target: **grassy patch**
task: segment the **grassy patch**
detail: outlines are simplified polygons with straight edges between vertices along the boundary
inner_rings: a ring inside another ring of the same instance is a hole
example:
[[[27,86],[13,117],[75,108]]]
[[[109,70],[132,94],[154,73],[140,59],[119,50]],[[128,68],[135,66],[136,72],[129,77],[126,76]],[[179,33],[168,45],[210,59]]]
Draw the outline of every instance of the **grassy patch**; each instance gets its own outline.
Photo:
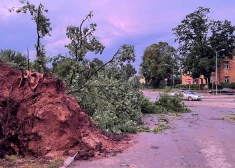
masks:
[[[169,126],[162,124],[160,125],[159,125],[152,130],[151,130],[149,126],[139,126],[138,128],[138,132],[143,132],[156,133],[154,134],[158,133],[161,133],[165,130],[171,128]]]
[[[152,131],[155,133],[161,133],[165,130],[170,128],[170,127],[163,124],[158,126]]]
[[[59,159],[56,160],[47,165],[47,168],[57,168],[63,165],[64,161]]]
[[[53,160],[39,159],[27,157],[24,157],[13,155],[9,156],[7,156],[3,159],[0,159],[0,168],[20,168],[58,168],[62,166],[64,162],[64,158],[58,158]]]
[[[169,113],[170,116],[181,117],[182,117],[182,113]]]
[[[141,125],[142,126],[138,126],[138,132],[151,132],[151,130],[149,126],[145,126]]]
[[[158,122],[164,122],[169,123],[167,119],[165,117],[161,116],[159,117],[158,118]]]

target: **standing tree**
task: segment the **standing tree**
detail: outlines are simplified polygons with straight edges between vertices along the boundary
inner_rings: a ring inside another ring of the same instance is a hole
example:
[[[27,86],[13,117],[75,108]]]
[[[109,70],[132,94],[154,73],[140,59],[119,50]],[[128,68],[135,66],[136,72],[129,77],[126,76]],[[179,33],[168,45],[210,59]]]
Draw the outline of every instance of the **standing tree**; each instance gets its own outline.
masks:
[[[127,64],[122,66],[121,68],[121,72],[125,73],[123,74],[125,79],[128,80],[129,78],[134,76],[137,72],[133,66],[131,65],[133,64],[127,63]]]
[[[16,12],[19,13],[24,12],[22,13],[26,13],[29,12],[32,17],[32,21],[33,19],[36,24],[37,40],[36,46],[35,44],[36,52],[36,67],[39,73],[40,71],[41,73],[41,66],[43,66],[45,68],[46,61],[45,56],[45,50],[44,45],[41,44],[40,40],[47,35],[51,36],[50,35],[49,32],[53,29],[49,26],[51,25],[50,20],[50,19],[45,16],[43,12],[47,13],[49,11],[46,9],[44,9],[44,5],[40,3],[37,8],[35,5],[31,4],[27,1],[23,0],[21,0],[21,3],[25,5],[24,6],[20,8],[17,8]],[[11,12],[15,10],[15,7],[13,7],[13,8],[9,10]]]
[[[171,75],[173,75],[173,71],[177,72],[177,60],[178,58],[177,53],[174,47],[168,45],[168,43],[164,42],[160,42],[157,44],[153,44],[145,49],[144,54],[142,58],[143,62],[141,64],[143,76],[145,77],[146,82],[150,84],[155,87],[159,87],[160,82],[164,80],[164,78],[170,78]]]
[[[222,22],[223,21],[218,21],[210,20],[208,16],[210,9],[208,8],[199,7],[196,11],[187,15],[185,19],[180,22],[182,23],[175,28],[173,28],[174,33],[176,37],[175,41],[179,41],[179,46],[178,50],[182,58],[182,64],[185,72],[191,72],[189,73],[193,78],[197,78],[203,75],[207,78],[211,77],[211,73],[215,70],[215,52],[208,46],[210,45],[214,50],[218,51],[225,48],[225,52],[220,52],[217,54],[221,57],[219,63],[223,58],[225,56],[229,57],[227,58],[232,58],[233,52],[235,48],[235,38],[234,33],[235,27],[230,24],[232,23],[226,20]]]

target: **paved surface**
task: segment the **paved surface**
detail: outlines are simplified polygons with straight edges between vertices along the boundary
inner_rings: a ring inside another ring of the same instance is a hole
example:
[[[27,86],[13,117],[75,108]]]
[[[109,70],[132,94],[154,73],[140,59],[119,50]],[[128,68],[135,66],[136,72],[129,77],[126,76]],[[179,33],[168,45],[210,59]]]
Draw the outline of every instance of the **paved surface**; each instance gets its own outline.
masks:
[[[192,110],[192,113],[183,114],[182,117],[176,118],[169,122],[172,129],[170,129],[161,134],[145,133],[140,133],[132,140],[133,146],[129,148],[122,153],[116,156],[88,161],[78,161],[71,165],[72,168],[121,168],[125,167],[138,168],[184,168],[188,167],[197,168],[235,168],[235,122],[228,120],[227,116],[235,116],[235,102],[233,98],[227,98],[219,99],[204,99],[203,101],[195,102],[185,101],[185,104],[189,105]],[[144,116],[144,120],[150,122],[150,126],[153,128],[157,119],[156,115]],[[148,95],[154,100],[159,95],[155,93],[149,93]]]

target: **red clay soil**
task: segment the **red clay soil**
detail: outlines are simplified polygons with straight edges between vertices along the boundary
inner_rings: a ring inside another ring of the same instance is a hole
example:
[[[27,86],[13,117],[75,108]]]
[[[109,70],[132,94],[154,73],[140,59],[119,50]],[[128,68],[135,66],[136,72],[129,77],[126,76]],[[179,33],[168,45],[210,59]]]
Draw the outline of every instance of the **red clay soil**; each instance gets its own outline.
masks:
[[[15,154],[37,156],[74,155],[77,151],[78,153],[77,159],[84,159],[104,153],[115,152],[119,152],[123,149],[121,143],[112,141],[101,133],[92,122],[87,114],[81,110],[75,99],[65,94],[66,87],[64,83],[57,79],[50,77],[41,78],[37,86],[34,90],[31,89],[27,80],[23,80],[21,86],[19,86],[22,75],[21,71],[13,68],[1,62],[0,63],[0,156]]]

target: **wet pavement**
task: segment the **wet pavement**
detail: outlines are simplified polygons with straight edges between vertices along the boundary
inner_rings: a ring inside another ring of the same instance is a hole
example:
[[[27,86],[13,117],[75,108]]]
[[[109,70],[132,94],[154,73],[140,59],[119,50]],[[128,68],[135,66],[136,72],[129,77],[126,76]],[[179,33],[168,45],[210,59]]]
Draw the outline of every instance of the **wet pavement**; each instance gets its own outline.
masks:
[[[181,116],[169,118],[169,125],[171,128],[159,134],[149,133],[139,133],[135,135],[131,142],[133,145],[120,154],[100,159],[95,159],[88,161],[77,161],[70,166],[73,168],[123,168],[127,167],[134,168],[183,168],[187,167],[200,168],[235,168],[235,122],[228,119],[231,116],[235,117],[235,102],[233,98],[227,98],[217,99],[205,99],[202,101],[185,101],[192,111],[191,113],[186,113]],[[153,129],[157,123],[158,117],[157,115],[147,115],[142,119]],[[148,94],[154,101],[159,95],[159,93],[152,93]]]

